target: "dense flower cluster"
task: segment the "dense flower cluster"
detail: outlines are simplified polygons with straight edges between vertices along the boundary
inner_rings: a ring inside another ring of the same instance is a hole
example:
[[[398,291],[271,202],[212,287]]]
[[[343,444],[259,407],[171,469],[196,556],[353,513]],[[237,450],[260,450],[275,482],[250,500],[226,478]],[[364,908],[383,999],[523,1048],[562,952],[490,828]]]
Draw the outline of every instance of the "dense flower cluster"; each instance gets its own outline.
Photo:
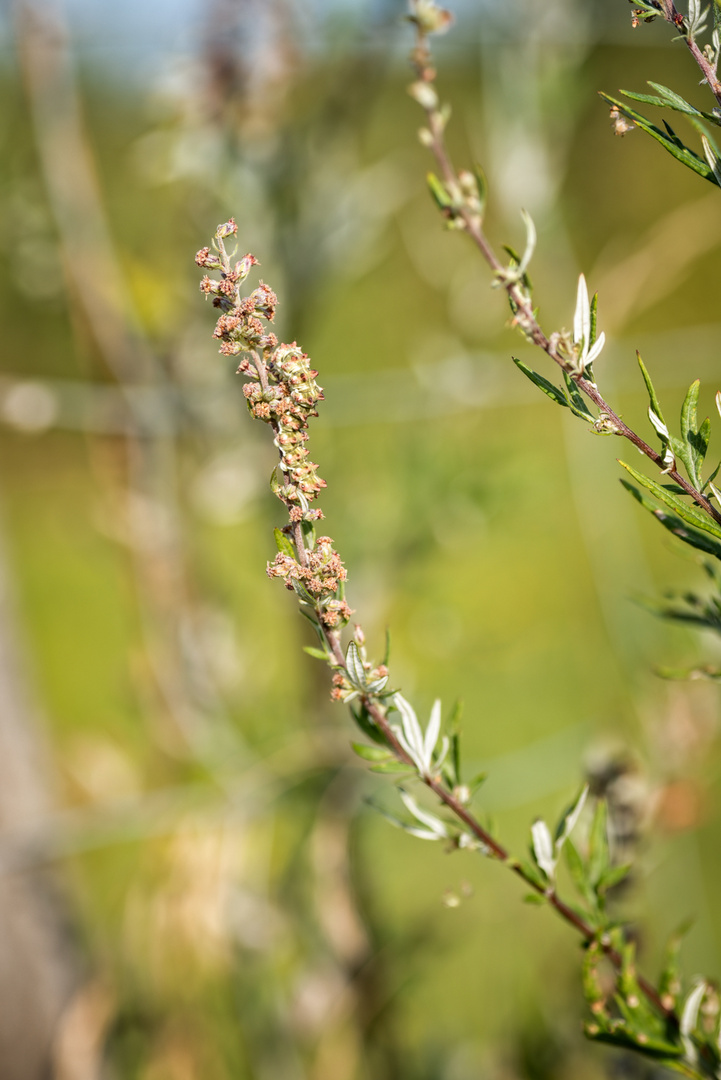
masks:
[[[271,577],[283,577],[287,589],[294,590],[298,582],[310,595],[320,611],[320,617],[325,626],[332,628],[346,623],[352,612],[345,600],[335,597],[340,584],[346,580],[347,572],[339,556],[332,546],[331,538],[325,536],[318,538],[313,549],[308,552],[307,564],[302,566],[292,557],[279,551],[273,563],[268,565],[267,573]]]
[[[306,515],[308,501],[313,500],[326,483],[317,474],[317,466],[310,461],[305,444],[308,439],[307,426],[310,418],[318,415],[315,406],[324,396],[315,380],[318,373],[310,366],[308,356],[295,344],[279,344],[276,335],[266,331],[262,320],[272,322],[278,301],[275,293],[263,282],[247,296],[241,296],[241,286],[257,261],[253,255],[247,254],[232,267],[222,244],[223,237],[236,234],[237,227],[232,220],[219,228],[216,238],[219,246],[218,254],[205,247],[196,254],[196,263],[202,267],[221,270],[220,280],[206,276],[201,280],[200,291],[213,296],[213,304],[222,310],[213,335],[221,341],[220,352],[225,355],[244,355],[237,370],[251,380],[242,387],[251,415],[270,424],[276,432],[275,443],[280,453],[280,469],[285,475],[285,482],[273,487],[282,502],[295,504]],[[321,516],[317,512],[311,518]]]
[[[219,272],[219,279],[204,275],[199,288],[221,310],[214,332],[223,355],[242,357],[237,371],[248,379],[242,389],[252,416],[271,425],[280,457],[280,477],[274,472],[271,488],[289,510],[290,524],[284,530],[294,555],[282,551],[268,567],[268,576],[284,578],[286,586],[309,598],[323,624],[329,628],[344,626],[352,612],[344,600],[336,595],[347,574],[329,538],[323,537],[305,547],[294,530],[323,518],[320,509],[310,510],[309,504],[327,484],[317,475],[317,465],[310,461],[307,448],[309,419],[318,415],[316,405],[324,396],[316,381],[318,373],[310,365],[308,357],[296,343],[282,344],[265,324],[273,321],[278,300],[272,289],[263,282],[246,297],[240,289],[257,260],[249,253],[233,264],[223,241],[237,234],[237,226],[232,219],[218,227],[212,249],[205,247],[195,255],[198,266]]]

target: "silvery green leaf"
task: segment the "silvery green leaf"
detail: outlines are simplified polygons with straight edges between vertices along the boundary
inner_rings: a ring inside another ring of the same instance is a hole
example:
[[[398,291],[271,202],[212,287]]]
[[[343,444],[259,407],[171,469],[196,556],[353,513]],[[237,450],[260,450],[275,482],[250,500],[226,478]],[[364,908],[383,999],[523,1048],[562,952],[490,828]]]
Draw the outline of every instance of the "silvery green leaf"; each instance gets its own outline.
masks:
[[[518,267],[518,274],[520,278],[525,274],[534,252],[537,240],[537,234],[535,225],[530,215],[527,211],[521,209],[521,213],[526,229],[526,247],[522,258]]]
[[[600,354],[605,344],[605,332],[601,332],[593,346],[588,351],[584,359],[584,368],[590,366]]]
[[[583,343],[587,348],[590,338],[590,305],[588,291],[584,275],[580,274],[578,283],[576,307],[574,317],[573,339],[575,344]]]
[[[402,730],[394,729],[398,734],[399,740],[409,756],[421,771],[424,766],[424,744],[423,735],[415,712],[411,705],[400,693],[395,693],[392,699],[395,707],[401,716]]]
[[[388,682],[390,676],[384,676],[381,678],[367,683],[367,690],[372,694],[379,694],[384,689]]]
[[[649,418],[653,426],[659,435],[663,440],[667,441],[669,437],[669,432],[666,425],[656,414],[653,409],[649,406],[648,412]]]
[[[369,746],[351,741],[351,746],[354,752],[361,758],[368,761],[375,762],[387,761],[392,756],[390,750],[377,746]]]
[[[542,819],[538,819],[531,827],[533,849],[537,864],[550,880],[554,878],[556,863],[551,835],[547,825]]]
[[[345,658],[347,673],[352,683],[359,688],[365,688],[366,684],[365,671],[358,647],[355,641],[351,640],[347,649]]]
[[[704,979],[699,979],[687,997],[682,1010],[679,1029],[686,1056],[693,1063],[698,1055],[690,1037],[696,1026],[699,1008],[706,991],[706,983]]]
[[[419,828],[408,824],[400,820],[375,803],[370,804],[390,823],[394,826],[420,839],[435,840],[439,840],[442,838],[433,831]],[[380,765],[372,767],[374,772],[384,768]]]
[[[440,733],[441,717],[441,700],[437,698],[433,705],[424,740],[424,762],[427,771],[430,771],[433,754]]]
[[[589,787],[585,785],[576,801],[562,818],[557,830],[555,846],[557,855],[561,850],[566,841],[575,827],[583,810],[588,795]]]
[[[448,834],[445,824],[438,818],[434,815],[420,808],[413,797],[402,789],[399,790],[400,797],[406,807],[409,811],[417,820],[437,834],[437,838],[447,838]]]

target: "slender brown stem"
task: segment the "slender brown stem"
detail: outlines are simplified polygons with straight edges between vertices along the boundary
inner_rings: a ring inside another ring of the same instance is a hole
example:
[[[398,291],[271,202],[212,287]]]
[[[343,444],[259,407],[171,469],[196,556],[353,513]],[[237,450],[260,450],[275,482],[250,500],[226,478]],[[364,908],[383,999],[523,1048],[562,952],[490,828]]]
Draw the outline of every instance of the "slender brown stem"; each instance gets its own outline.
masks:
[[[511,857],[510,853],[487,831],[451,791],[444,786],[438,777],[420,777],[426,785],[471,832],[482,844],[487,854],[506,865],[536,892],[546,897],[549,903],[566,922],[577,930],[587,943],[598,936],[593,927],[558,897],[553,887],[546,889],[528,876],[520,863]],[[406,764],[414,764],[397,739],[382,709],[367,696],[363,701],[368,712],[383,735],[398,760]],[[639,986],[649,1002],[666,1018],[676,1021],[675,1012],[664,1005],[657,990],[646,978],[639,974],[637,978]],[[621,969],[622,958],[609,942],[601,938],[601,947],[616,968]]]

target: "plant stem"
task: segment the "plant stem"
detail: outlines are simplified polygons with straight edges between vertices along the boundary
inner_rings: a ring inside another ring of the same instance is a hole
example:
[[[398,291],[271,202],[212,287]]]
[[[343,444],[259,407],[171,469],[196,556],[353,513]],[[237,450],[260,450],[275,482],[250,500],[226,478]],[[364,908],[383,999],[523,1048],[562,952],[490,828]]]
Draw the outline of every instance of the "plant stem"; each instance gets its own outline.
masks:
[[[673,0],[659,0],[659,9],[664,19],[679,30],[690,52],[704,76],[704,80],[706,81],[718,104],[721,105],[721,84],[714,68],[692,37],[684,32],[684,17],[676,8]]]
[[[473,213],[466,205],[460,205],[457,210],[466,231],[493,272],[506,291],[517,312],[514,321],[520,324],[530,340],[547,354],[573,381],[581,392],[585,394],[608,420],[617,433],[629,441],[686,492],[716,523],[721,524],[721,514],[703,493],[698,490],[674,468],[665,470],[664,457],[624,422],[605,400],[594,383],[582,374],[569,370],[569,365],[559,353],[553,341],[543,331],[524,292],[517,283],[505,278],[505,268],[496,255],[483,230],[480,216]],[[436,108],[423,106],[431,136],[429,146],[435,158],[445,183],[453,189],[459,189],[459,178],[448,153],[443,133],[443,123]],[[430,85],[435,79],[426,38],[419,29],[413,61],[419,80]],[[721,101],[721,84],[716,80]],[[709,67],[704,57],[699,53],[704,64]]]

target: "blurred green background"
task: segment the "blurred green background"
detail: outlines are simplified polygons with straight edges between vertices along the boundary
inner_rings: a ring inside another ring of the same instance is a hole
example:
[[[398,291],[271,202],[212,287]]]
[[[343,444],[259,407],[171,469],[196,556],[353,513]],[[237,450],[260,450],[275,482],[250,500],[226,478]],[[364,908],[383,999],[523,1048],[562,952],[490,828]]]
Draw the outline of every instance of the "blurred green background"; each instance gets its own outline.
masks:
[[[646,1067],[583,1042],[578,941],[547,912],[523,906],[517,881],[477,856],[447,853],[392,829],[367,801],[394,807],[392,785],[352,757],[346,712],[329,701],[327,674],[300,649],[312,639],[290,596],[263,573],[282,514],[267,485],[274,460],[267,430],[250,422],[231,361],[218,355],[192,256],[230,214],[281,301],[278,334],[309,352],[327,394],[310,445],[329,487],[322,500],[328,531],[349,568],[349,598],[377,659],[391,627],[391,679],[426,717],[434,698],[465,701],[463,732],[468,772],[489,771],[480,804],[519,853],[536,814],[554,819],[589,772],[616,806],[617,840],[639,856],[639,871],[622,907],[638,923],[643,966],[655,974],[664,937],[688,914],[696,919],[685,950],[687,972],[719,972],[718,699],[712,682],[664,683],[653,669],[719,661],[718,643],[653,619],[638,599],[700,583],[700,570],[620,489],[617,454],[639,464],[616,439],[593,438],[522,379],[510,355],[549,371],[505,325],[508,311],[469,244],[443,229],[425,189],[426,153],[416,141],[420,112],[405,91],[410,34],[401,3],[319,4],[225,0],[165,9],[17,0],[2,24],[0,444],[0,910],[6,930],[0,956],[2,1080],[357,1080],[491,1080],[652,1075]],[[437,43],[441,90],[454,109],[448,136],[460,166],[480,159],[490,179],[489,231],[495,243],[522,244],[521,206],[533,213],[540,235],[532,273],[545,329],[571,325],[579,271],[600,294],[600,323],[609,341],[596,369],[601,388],[630,423],[645,426],[646,402],[633,351],[640,348],[669,416],[697,375],[710,412],[718,367],[716,259],[721,238],[721,200],[638,132],[616,139],[596,90],[639,89],[652,78],[703,104],[696,71],[662,26],[630,30],[628,5],[574,0],[492,0],[459,8],[456,30]]]

